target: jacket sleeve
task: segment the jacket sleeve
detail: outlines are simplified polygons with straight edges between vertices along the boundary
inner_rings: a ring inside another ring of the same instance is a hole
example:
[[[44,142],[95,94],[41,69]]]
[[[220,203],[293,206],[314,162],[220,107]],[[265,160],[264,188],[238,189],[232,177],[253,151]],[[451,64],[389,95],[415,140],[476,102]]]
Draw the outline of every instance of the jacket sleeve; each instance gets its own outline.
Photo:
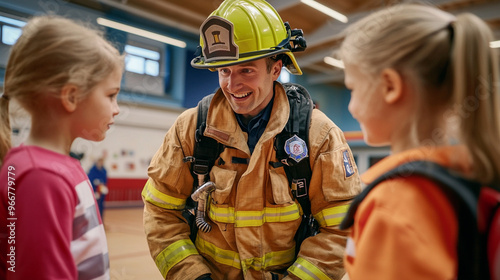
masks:
[[[158,268],[165,279],[193,279],[211,272],[189,237],[190,229],[182,215],[187,199],[191,194],[193,182],[188,163],[183,163],[183,158],[188,155],[192,155],[192,149],[196,119],[192,117],[197,111],[193,109],[187,111],[180,116],[166,135],[163,143],[153,158],[148,169],[149,178],[142,192],[142,196],[145,203],[143,220],[146,235],[151,254]]]
[[[309,279],[308,274],[312,273],[319,279],[342,279],[344,272],[343,261],[346,239],[349,232],[340,230],[339,225],[348,209],[351,201],[361,190],[361,183],[356,165],[353,158],[352,153],[345,139],[342,131],[322,113],[318,110],[313,110],[309,139],[310,155],[312,174],[309,190],[309,196],[311,203],[311,212],[320,225],[320,233],[305,240],[302,244],[296,261],[288,270],[290,279]]]

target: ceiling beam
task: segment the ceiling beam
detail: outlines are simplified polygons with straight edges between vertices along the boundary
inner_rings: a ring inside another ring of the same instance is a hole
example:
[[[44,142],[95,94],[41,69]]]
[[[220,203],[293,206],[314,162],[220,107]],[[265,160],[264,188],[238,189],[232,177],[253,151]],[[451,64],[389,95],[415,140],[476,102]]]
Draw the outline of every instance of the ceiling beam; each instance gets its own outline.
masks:
[[[488,2],[475,4],[461,8],[457,9],[450,10],[449,12],[455,15],[462,13],[471,13],[486,21],[490,20],[499,19],[500,17],[500,2],[496,1],[497,2]]]
[[[173,12],[182,16],[190,19],[193,21],[198,21],[201,23],[205,21],[207,17],[206,16],[199,13],[193,11],[193,9],[187,9],[169,2],[168,1],[148,0],[140,0],[140,5],[142,5],[146,4],[149,6],[156,7]],[[133,6],[133,4],[129,1],[128,5]]]
[[[133,15],[148,19],[169,27],[179,28],[177,29],[193,34],[199,34],[199,29],[188,26],[167,18],[156,15],[128,5],[118,1],[108,0],[92,0],[97,2],[108,6],[114,8],[124,11]]]
[[[324,60],[324,57],[329,56],[333,53],[333,49],[321,49],[321,50],[314,52],[306,54],[296,58],[299,65],[299,66],[303,67],[307,67],[310,65]],[[307,53],[307,49],[306,48],[306,53]]]
[[[279,12],[286,9],[294,6],[299,4],[302,1],[298,0],[268,0],[267,2],[272,6],[273,6],[275,10]]]
[[[348,15],[348,25],[335,20],[331,20],[319,28],[312,34],[305,34],[308,46],[309,47],[313,47],[320,44],[341,38],[343,36],[342,33],[347,26],[357,21],[367,15],[371,13],[371,11],[367,12],[364,12]],[[451,13],[456,14],[465,12],[469,12],[474,14],[486,21],[500,18],[500,2],[488,2],[484,3],[477,3],[460,9],[449,11]],[[453,4],[456,0],[432,0],[430,4],[438,5]]]

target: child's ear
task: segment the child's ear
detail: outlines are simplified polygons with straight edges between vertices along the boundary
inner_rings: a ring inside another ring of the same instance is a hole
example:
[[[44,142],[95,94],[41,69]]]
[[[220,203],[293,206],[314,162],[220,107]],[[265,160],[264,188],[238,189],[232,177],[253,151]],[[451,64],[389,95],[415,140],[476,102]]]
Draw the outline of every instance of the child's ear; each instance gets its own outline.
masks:
[[[71,112],[75,111],[77,106],[78,100],[78,88],[74,85],[70,84],[67,84],[62,88],[61,93],[61,102],[63,106],[63,107],[66,111]]]
[[[402,77],[399,72],[394,69],[390,68],[385,68],[387,69],[382,70],[382,78],[383,88],[384,92],[383,93],[385,101],[389,104],[393,104],[402,98],[403,94],[403,81]]]

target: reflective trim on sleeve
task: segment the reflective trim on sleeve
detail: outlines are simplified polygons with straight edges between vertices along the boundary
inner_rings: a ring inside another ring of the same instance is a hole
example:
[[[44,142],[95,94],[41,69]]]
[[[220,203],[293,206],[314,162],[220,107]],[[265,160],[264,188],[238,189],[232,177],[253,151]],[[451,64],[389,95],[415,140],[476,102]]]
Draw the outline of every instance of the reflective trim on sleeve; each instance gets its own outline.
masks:
[[[187,239],[183,239],[175,242],[166,248],[161,252],[158,255],[155,259],[156,264],[163,277],[165,279],[169,271],[172,267],[187,257],[191,255],[199,254],[191,240]]]
[[[339,225],[345,216],[350,206],[350,204],[344,204],[346,205],[342,205],[324,209],[315,215],[314,214],[314,218],[318,221],[319,225],[323,227],[328,226],[335,226]]]
[[[220,207],[214,204],[210,204],[209,216],[214,222],[229,223],[235,223],[235,227],[246,227],[261,226],[267,222],[287,222],[296,220],[300,218],[299,210],[297,204],[281,207],[267,207],[260,211],[237,211],[235,212],[233,207]]]
[[[165,209],[176,210],[180,210],[185,209],[186,199],[182,199],[170,196],[163,193],[159,191],[155,188],[152,180],[149,178],[145,185],[141,194],[146,201],[157,206]]]
[[[200,253],[210,256],[215,262],[233,267],[237,269],[242,269],[245,275],[249,268],[258,271],[267,269],[268,267],[284,265],[293,262],[295,255],[295,248],[293,247],[288,250],[267,253],[262,257],[257,257],[241,260],[239,255],[237,252],[220,248],[198,236],[196,240],[196,247]]]
[[[292,274],[293,274],[301,279],[305,279],[326,280],[330,280],[330,277],[329,277],[318,268],[311,263],[305,259],[298,257],[294,264],[288,268],[288,272]]]

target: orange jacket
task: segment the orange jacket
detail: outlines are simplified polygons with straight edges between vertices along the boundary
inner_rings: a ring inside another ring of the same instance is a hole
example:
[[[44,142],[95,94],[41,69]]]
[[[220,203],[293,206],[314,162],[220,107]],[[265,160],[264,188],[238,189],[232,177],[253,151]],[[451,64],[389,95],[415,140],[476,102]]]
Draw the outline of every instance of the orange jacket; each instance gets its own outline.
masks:
[[[360,205],[355,217],[355,222],[347,244],[344,264],[351,280],[358,280],[381,279],[385,280],[400,279],[410,280],[455,279],[457,270],[457,261],[456,246],[458,230],[457,223],[453,209],[446,197],[432,181],[420,177],[410,176],[403,178],[396,178],[382,182],[370,193]],[[471,164],[470,158],[464,147],[455,146],[437,147],[418,148],[387,157],[368,170],[361,178],[364,184],[368,184],[384,173],[409,161],[422,160],[432,161],[465,174],[469,172]]]

